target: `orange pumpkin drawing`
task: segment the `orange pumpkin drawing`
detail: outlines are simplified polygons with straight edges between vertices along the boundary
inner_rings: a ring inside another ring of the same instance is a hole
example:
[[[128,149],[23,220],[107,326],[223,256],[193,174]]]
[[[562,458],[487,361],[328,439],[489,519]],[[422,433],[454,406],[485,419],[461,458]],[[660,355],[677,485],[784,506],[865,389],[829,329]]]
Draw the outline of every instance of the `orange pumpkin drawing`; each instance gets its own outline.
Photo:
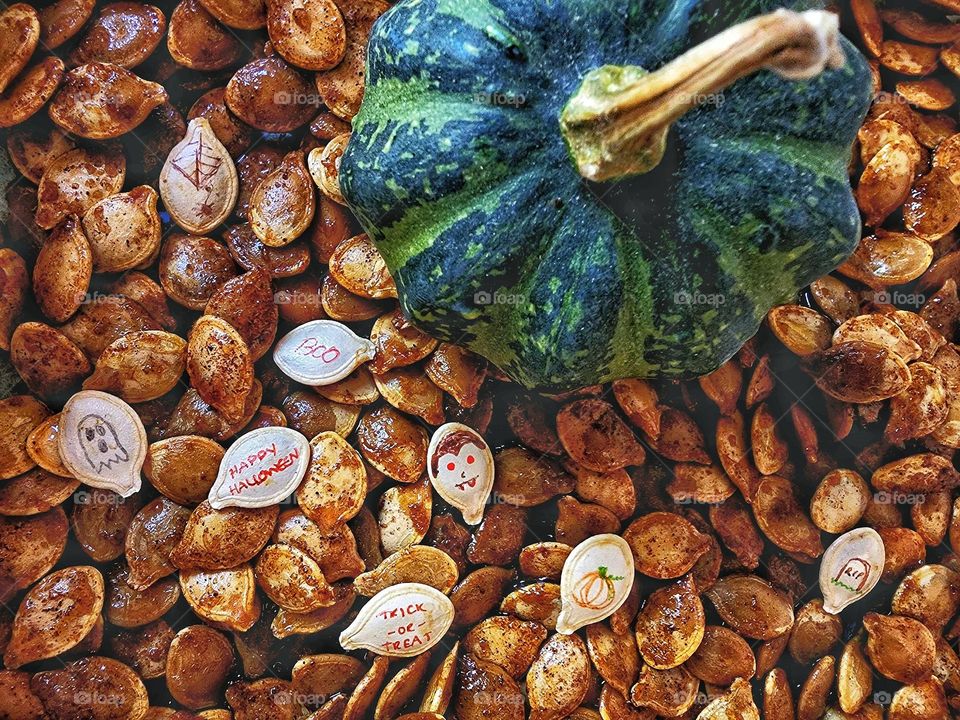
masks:
[[[614,581],[624,580],[623,576],[613,576],[608,573],[608,567],[601,566],[595,571],[587,573],[579,580],[574,590],[574,599],[582,607],[594,610],[603,610],[607,608],[613,603],[616,593]]]

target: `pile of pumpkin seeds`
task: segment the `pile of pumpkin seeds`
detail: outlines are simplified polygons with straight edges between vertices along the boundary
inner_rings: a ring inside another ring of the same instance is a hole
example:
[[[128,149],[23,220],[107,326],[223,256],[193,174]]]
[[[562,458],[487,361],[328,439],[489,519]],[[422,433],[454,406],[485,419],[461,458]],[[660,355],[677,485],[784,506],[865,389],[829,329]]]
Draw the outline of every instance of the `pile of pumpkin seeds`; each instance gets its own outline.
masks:
[[[960,197],[960,143],[951,75],[960,69],[956,2],[933,0],[916,11],[854,0],[842,10],[874,66],[877,94],[850,167],[866,234],[853,257],[791,304],[773,309],[759,335],[718,371],[691,383],[624,380],[553,397],[528,393],[468,351],[428,338],[404,321],[387,267],[342,203],[335,172],[361,98],[364,46],[373,20],[389,7],[379,0],[263,4],[255,0],[184,0],[175,6],[57,0],[40,11],[21,3],[0,12],[0,123],[5,129],[0,175],[9,180],[0,209],[0,336],[9,395],[0,401],[0,717],[24,719],[351,720],[754,718],[947,718],[960,712],[960,506],[953,458],[960,443],[960,354],[957,349]],[[132,406],[144,428],[142,486],[130,493],[84,485],[63,449],[61,408],[93,390]],[[290,427],[311,441],[311,464],[294,497],[258,507],[213,507],[208,498],[226,454],[240,436],[275,427]],[[341,648],[340,635],[379,594],[401,583],[421,583],[450,598],[452,627],[425,653],[401,658]],[[568,635],[557,631],[563,569],[574,548],[608,533],[627,541],[637,577],[617,611]],[[478,526],[434,492],[427,466],[430,435],[446,421],[468,425],[492,447],[496,478]],[[288,331],[324,318],[342,323],[371,345],[371,356],[340,381],[316,387],[292,381],[270,352]],[[857,527],[875,528],[886,550],[879,586],[837,615],[827,611],[818,581],[820,561],[832,539]]]

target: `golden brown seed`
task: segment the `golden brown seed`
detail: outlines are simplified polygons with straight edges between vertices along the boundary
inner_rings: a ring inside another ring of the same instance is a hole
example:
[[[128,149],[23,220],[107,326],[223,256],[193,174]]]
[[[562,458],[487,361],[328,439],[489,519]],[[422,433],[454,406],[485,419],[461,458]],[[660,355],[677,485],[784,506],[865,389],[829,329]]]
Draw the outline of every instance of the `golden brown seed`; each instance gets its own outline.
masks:
[[[161,397],[176,386],[180,381],[186,365],[187,343],[179,336],[162,331],[142,331],[123,335],[106,348],[98,359],[94,373],[83,382],[84,389],[101,390],[112,393],[131,403],[144,402]]]
[[[241,56],[243,48],[237,37],[217,22],[197,0],[183,0],[174,9],[170,17],[169,30],[167,34],[167,47],[171,56],[177,63],[193,70],[204,71],[218,70],[234,64]]]
[[[152,110],[168,100],[167,92],[161,85],[143,79],[123,68],[108,63],[92,62],[77,67],[67,73],[63,84],[49,106],[49,113],[52,120],[63,129],[81,137],[100,140],[118,137],[134,129],[144,121]]]
[[[924,540],[916,531],[907,528],[897,527],[878,527],[877,530],[883,540],[885,549],[885,562],[883,574],[881,579],[885,582],[893,582],[923,563],[926,552]],[[882,506],[896,508],[892,503],[888,503]],[[899,511],[896,518],[899,520]]]
[[[775,336],[793,353],[803,357],[825,349],[831,344],[832,329],[827,319],[812,309],[796,305],[783,305],[773,308],[767,315],[767,322]]]
[[[942,683],[936,677],[900,688],[895,694],[891,703],[888,715],[889,720],[911,720],[917,718],[937,718],[949,716],[949,707]]]
[[[142,184],[128,192],[115,194],[96,203],[83,216],[83,228],[89,242],[96,272],[119,272],[142,266],[155,258],[160,247],[161,233],[161,223],[157,208],[158,195],[154,189]]]
[[[314,437],[311,443],[312,459],[306,476],[296,492],[297,501],[306,516],[320,527],[322,532],[332,532],[357,515],[361,508],[367,492],[367,474],[361,457],[341,436],[333,432],[323,432]]]
[[[0,349],[9,350],[11,337],[15,324],[18,320],[26,300],[28,288],[30,284],[27,267],[22,257],[16,252],[7,248],[0,248]]]
[[[818,598],[805,603],[797,613],[788,646],[791,656],[799,663],[806,665],[819,659],[831,652],[841,636],[843,627],[839,617],[826,612],[822,600]]]
[[[863,42],[870,54],[876,57],[880,56],[883,46],[883,25],[880,14],[877,9],[875,0],[851,0],[850,6]]]
[[[216,705],[234,659],[233,648],[224,634],[204,625],[190,625],[179,631],[170,644],[166,667],[166,686],[175,700],[186,707],[195,710]]]
[[[266,8],[263,0],[201,0],[202,5],[223,24],[235,29],[248,30],[263,28],[266,22]]]
[[[896,87],[897,94],[914,106],[921,109],[935,112],[948,110],[956,103],[956,96],[949,86],[934,77],[919,80],[897,82]]]
[[[269,545],[260,555],[255,566],[255,574],[258,584],[267,596],[281,607],[293,612],[306,613],[332,605],[336,602],[335,594],[323,574],[318,564],[308,554],[293,546],[282,544]]]
[[[315,560],[329,582],[334,582],[346,578],[352,578],[364,571],[366,565],[358,553],[356,538],[350,528],[345,525],[336,530],[326,532],[299,510],[288,510],[280,514],[273,539],[276,542],[292,545],[302,550]]]
[[[453,707],[456,717],[461,720],[480,720],[489,716],[490,710],[489,698],[491,693],[501,701],[497,709],[498,718],[504,720],[521,720],[525,717],[524,706],[524,696],[516,682],[506,671],[491,663],[475,659],[470,654],[462,654],[459,661],[459,685]]]
[[[218,570],[236,567],[255,557],[268,541],[273,532],[278,514],[278,507],[250,508],[229,507],[219,510],[213,509],[207,501],[203,501],[190,515],[178,544],[170,553],[170,561],[178,568],[200,568],[208,570]]]
[[[870,489],[861,476],[853,470],[837,469],[827,474],[820,482],[811,500],[810,515],[813,522],[819,529],[829,533],[840,534],[856,526],[866,509],[870,498]]]
[[[41,32],[40,21],[37,11],[32,7],[24,3],[17,3],[6,7],[0,15],[0,94],[4,91],[26,65],[39,43]]]
[[[846,321],[834,332],[832,342],[835,346],[846,342],[859,341],[871,342],[885,347],[907,362],[918,359],[922,353],[922,349],[917,343],[910,339],[893,319],[880,314],[870,314],[866,315],[858,315]]]
[[[960,191],[951,180],[950,173],[945,169],[934,167],[930,172],[915,183],[905,204],[903,210],[905,225],[916,236],[929,242],[938,240],[954,230],[960,222]]]
[[[29,68],[4,92],[0,96],[0,127],[10,127],[24,122],[34,116],[51,98],[63,79],[65,67],[61,59],[54,57],[47,57]]]
[[[0,475],[0,479],[7,480],[30,470],[36,464],[29,453],[27,444],[30,433],[50,415],[50,411],[35,398],[29,395],[17,395],[0,400]]]
[[[675,502],[682,503],[693,502],[711,504],[721,503],[735,493],[737,489],[730,481],[722,469],[715,465],[702,465],[690,463],[680,463],[675,466],[673,477],[666,489]]]
[[[329,697],[337,693],[352,690],[365,672],[365,665],[352,656],[341,654],[318,654],[302,656],[293,667],[291,681],[295,691],[303,695],[324,698]]]
[[[939,633],[960,608],[960,574],[940,564],[929,564],[916,569],[903,578],[891,601],[891,609],[894,613],[919,620],[934,632]]]
[[[128,584],[129,570],[126,566],[120,566],[108,575],[108,587],[105,614],[107,620],[113,625],[124,628],[142,627],[159,619],[176,604],[180,596],[179,586],[174,578],[164,578],[145,590],[136,590]]]
[[[759,471],[764,475],[770,475],[775,474],[781,470],[788,458],[789,448],[780,435],[776,426],[777,419],[770,410],[766,403],[761,403],[754,412],[751,423],[751,439],[754,461]]]
[[[643,431],[647,436],[654,440],[658,439],[660,428],[660,418],[661,414],[658,397],[656,391],[648,382],[638,379],[617,380],[611,385],[618,404],[633,424]]]
[[[31,391],[45,398],[60,398],[70,389],[76,387],[91,370],[89,362],[81,349],[61,331],[43,323],[28,322],[19,325],[12,335],[10,345],[10,361]]]
[[[757,665],[754,653],[750,646],[741,636],[727,628],[720,626],[708,625],[704,630],[703,638],[695,652],[685,663],[685,667],[695,676],[711,685],[726,686],[731,684],[738,676],[749,680],[755,673]]]
[[[898,73],[914,76],[924,76],[935,70],[938,62],[937,53],[935,48],[894,40],[888,40],[883,43],[880,61],[883,66]]]
[[[163,289],[172,300],[192,310],[202,311],[216,290],[224,283],[236,275],[236,268],[226,248],[220,243],[209,238],[173,233],[164,241],[159,260],[159,280]]]
[[[910,366],[911,374],[911,383],[905,390],[891,399],[890,404],[891,414],[884,434],[891,442],[901,442],[905,440],[924,436],[934,432],[948,420],[951,406],[948,402],[946,385],[941,372],[936,366],[923,362],[915,362]]]
[[[249,348],[252,360],[257,361],[268,352],[276,336],[279,316],[267,271],[262,269],[257,269],[226,281],[212,295],[205,308],[205,314],[216,316],[226,321],[235,328]]]
[[[253,362],[249,348],[237,331],[223,319],[212,315],[204,315],[194,325],[189,334],[186,367],[191,383],[201,397],[228,420],[237,421],[245,415],[245,401],[253,383]]]
[[[271,56],[252,61],[238,70],[227,84],[225,100],[229,109],[242,120],[253,127],[268,132],[286,132],[294,130],[308,123],[315,112],[315,94],[310,84],[299,71],[290,66],[280,56]]]
[[[251,228],[264,245],[271,247],[282,247],[288,245],[303,234],[313,220],[316,207],[315,190],[304,161],[303,153],[296,151],[287,154],[273,171],[261,180],[254,190],[250,199],[249,215]]]
[[[660,420],[660,430],[657,441],[648,441],[658,453],[671,460],[679,462],[696,462],[702,464],[709,464],[710,457],[706,450],[702,433],[699,427],[690,415],[678,409],[663,405]],[[639,459],[630,464],[641,462]]]
[[[4,663],[7,668],[14,669],[31,662],[56,656],[80,643],[94,627],[102,609],[105,591],[103,577],[97,569],[90,566],[73,566],[54,572],[32,587],[21,602],[13,623],[12,635],[4,653]],[[64,606],[64,596],[69,597],[71,602]]]
[[[543,645],[526,678],[527,696],[531,707],[530,720],[546,720],[565,717],[580,705],[588,691],[591,670],[589,658],[585,645],[579,636],[555,634]]]
[[[565,405],[557,415],[557,433],[562,444],[573,459],[586,468],[600,472],[606,472],[622,468],[628,465],[642,465],[645,459],[645,452],[626,425],[616,414],[612,406],[604,401],[595,399],[584,399]]]
[[[657,670],[648,666],[642,667],[638,682],[631,688],[630,697],[632,704],[653,713],[676,717],[686,712],[696,703],[700,682],[683,665],[669,670]]]
[[[907,389],[911,381],[910,371],[903,359],[892,351],[876,343],[861,341],[852,341],[836,345],[816,355],[811,366],[816,376],[816,385],[831,397],[844,402],[859,403],[869,403],[893,397]]]
[[[323,0],[319,2],[268,0],[267,5],[267,30],[272,44],[279,54],[292,64],[303,69],[317,71],[333,68],[343,59],[347,41],[346,30],[340,10],[332,0]]]
[[[914,147],[896,142],[891,142],[879,149],[866,166],[857,186],[856,193],[857,204],[865,216],[867,225],[874,227],[881,225],[892,212],[902,205],[909,195],[917,166],[912,151]]]
[[[753,504],[754,515],[762,531],[775,545],[788,552],[812,559],[820,556],[823,550],[819,532],[804,511],[796,497],[794,486],[790,481],[778,476],[769,476],[763,479],[757,489]]]
[[[379,503],[378,520],[383,550],[388,555],[422,541],[428,531],[432,515],[432,496],[429,478],[424,478],[417,482],[389,488],[382,495]]]
[[[31,183],[38,184],[45,168],[52,160],[67,151],[76,147],[75,143],[68,136],[56,127],[51,126],[35,129],[24,127],[12,131],[7,138],[7,150],[14,165]]]
[[[40,10],[41,39],[45,47],[51,50],[57,48],[80,31],[92,14],[95,4],[94,0],[56,0]]]
[[[743,637],[764,640],[769,640],[784,634],[790,630],[794,621],[794,616],[792,604],[787,595],[756,575],[733,575],[722,578],[705,593],[712,601],[722,619]]]
[[[873,681],[873,671],[863,652],[862,644],[859,639],[854,638],[845,645],[837,667],[837,693],[840,706],[843,711],[849,713],[856,713],[872,693]]]
[[[3,544],[0,550],[0,600],[6,604],[21,590],[25,589],[48,573],[59,560],[65,548],[68,530],[67,518],[61,507],[48,512],[25,518],[0,518],[0,530],[3,534]]]
[[[91,656],[77,660],[59,669],[49,670],[36,674],[31,681],[31,688],[41,699],[45,707],[55,717],[66,718],[93,717],[99,720],[144,720],[147,716],[149,700],[146,688],[141,679],[131,668],[116,660],[107,657]],[[93,698],[110,700],[97,704],[93,702]],[[90,714],[91,707],[99,709],[95,715]]]
[[[332,277],[347,290],[362,297],[376,299],[397,298],[397,290],[393,280],[380,253],[366,234],[360,234],[341,242],[334,251],[329,260],[329,270]]]
[[[922,160],[922,155],[919,144],[907,128],[900,123],[892,119],[877,119],[866,122],[858,132],[858,138],[860,145],[860,160],[866,166],[886,144],[895,143],[907,149],[915,165],[919,166]]]
[[[492,663],[502,668],[513,677],[519,679],[525,675],[536,658],[540,648],[548,637],[548,630],[538,622],[520,620],[509,616],[494,616],[478,622],[463,638],[463,650],[478,660]]]
[[[623,533],[623,537],[630,545],[633,552],[637,570],[647,576],[662,579],[676,578],[688,572],[697,560],[708,548],[707,536],[703,535],[688,521],[679,515],[668,512],[654,512],[642,516],[631,523]]]
[[[685,662],[699,647],[705,633],[705,620],[704,609],[693,579],[688,576],[682,580],[652,593],[639,613],[636,623],[636,642],[644,662],[651,667],[663,670],[673,668]]]
[[[354,583],[357,592],[366,596],[372,596],[384,588],[403,582],[418,582],[430,585],[445,593],[449,593],[456,583],[459,574],[455,562],[444,552],[432,547],[423,545],[414,545],[391,555],[375,568],[358,576]]]
[[[933,259],[933,251],[930,244],[909,234],[891,233],[884,233],[863,238],[850,258],[838,267],[838,272],[875,289],[906,283],[918,278],[926,271]]]
[[[797,703],[797,720],[819,720],[825,713],[827,700],[836,674],[836,662],[834,657],[829,655],[820,659],[815,665],[801,687]]]
[[[356,0],[341,7],[346,28],[347,42],[343,61],[333,69],[317,73],[315,78],[316,88],[323,102],[336,116],[348,120],[352,119],[358,111],[363,97],[366,65],[366,51],[371,30],[376,19],[389,9],[390,5],[382,0]]]
[[[87,298],[87,293],[93,270],[93,258],[90,245],[76,217],[71,215],[63,219],[52,231],[41,249],[34,266],[33,275],[33,286],[34,294],[43,313],[54,322],[63,322],[70,318]]]
[[[260,615],[261,605],[256,590],[253,569],[248,563],[226,570],[213,571],[185,570],[178,573],[182,594],[197,615],[216,627],[243,632],[250,629],[256,622]]]
[[[149,57],[163,39],[166,29],[166,19],[162,11],[151,5],[130,2],[104,6],[70,55],[70,64],[77,65],[95,61],[110,63],[129,69],[138,65]]]
[[[426,453],[429,439],[423,428],[387,405],[367,413],[361,418],[357,431],[357,440],[363,457],[373,466],[390,477],[402,482],[414,482],[420,478],[426,467]]]
[[[871,483],[875,489],[886,492],[917,493],[934,492],[953,488],[960,484],[960,477],[950,461],[938,455],[930,453],[919,453],[889,463],[877,469],[871,477]]]
[[[907,683],[917,682],[928,677],[932,671],[936,653],[934,636],[923,624],[916,620],[900,616],[886,616],[871,612],[866,615],[863,620],[868,636],[866,648],[871,664],[883,676],[898,682]],[[910,648],[910,652],[904,653],[903,648]]]
[[[35,222],[40,228],[51,229],[70,213],[81,216],[97,202],[120,191],[123,185],[125,176],[125,160],[121,154],[114,152],[96,152],[78,148],[60,154],[46,168],[39,182]]]
[[[474,408],[478,402],[478,394],[487,376],[487,362],[479,356],[457,345],[441,342],[424,365],[424,370],[432,382],[455,399],[462,408]]]
[[[401,311],[397,309],[378,318],[371,330],[370,339],[376,347],[376,354],[368,367],[375,374],[385,372],[396,367],[411,365],[429,356],[438,347],[438,342],[415,327],[404,317]],[[343,292],[348,292],[330,276],[323,283],[326,292],[328,281]],[[357,297],[357,301],[364,302],[361,298]],[[329,307],[325,301],[324,308]]]

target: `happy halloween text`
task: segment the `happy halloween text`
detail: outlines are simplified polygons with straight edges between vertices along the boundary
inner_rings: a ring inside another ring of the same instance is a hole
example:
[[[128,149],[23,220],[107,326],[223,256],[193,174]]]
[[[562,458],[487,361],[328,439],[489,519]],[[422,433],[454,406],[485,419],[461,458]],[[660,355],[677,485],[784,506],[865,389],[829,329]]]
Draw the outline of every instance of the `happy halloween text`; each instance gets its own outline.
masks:
[[[227,472],[231,480],[240,475],[255,468],[272,456],[273,460],[272,464],[254,471],[249,477],[242,477],[228,487],[231,495],[240,495],[246,489],[259,486],[275,475],[294,465],[300,455],[300,448],[295,448],[282,456],[278,456],[276,442],[268,446],[248,455],[244,460],[231,466]]]

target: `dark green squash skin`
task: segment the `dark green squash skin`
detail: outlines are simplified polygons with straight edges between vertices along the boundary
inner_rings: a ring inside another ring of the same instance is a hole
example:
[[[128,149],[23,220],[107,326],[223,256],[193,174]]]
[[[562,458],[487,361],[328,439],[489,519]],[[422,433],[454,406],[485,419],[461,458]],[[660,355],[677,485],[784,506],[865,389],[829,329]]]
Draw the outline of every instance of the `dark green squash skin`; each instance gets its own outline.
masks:
[[[852,145],[873,93],[865,59],[845,40],[846,66],[809,82],[791,83],[766,71],[740,81],[723,94],[723,103],[704,104],[680,120],[672,131],[680,156],[667,212],[656,225],[633,232],[582,182],[560,133],[558,117],[588,71],[607,63],[656,69],[697,42],[743,19],[790,3],[749,0],[723,1],[720,16],[700,17],[703,0],[402,0],[377,22],[369,46],[366,95],[339,171],[342,194],[382,253],[396,281],[405,313],[425,332],[472,348],[527,387],[564,389],[633,376],[695,376],[714,370],[755,333],[767,310],[846,259],[860,239],[860,220],[846,173]],[[484,101],[493,92],[514,100],[502,106]]]

